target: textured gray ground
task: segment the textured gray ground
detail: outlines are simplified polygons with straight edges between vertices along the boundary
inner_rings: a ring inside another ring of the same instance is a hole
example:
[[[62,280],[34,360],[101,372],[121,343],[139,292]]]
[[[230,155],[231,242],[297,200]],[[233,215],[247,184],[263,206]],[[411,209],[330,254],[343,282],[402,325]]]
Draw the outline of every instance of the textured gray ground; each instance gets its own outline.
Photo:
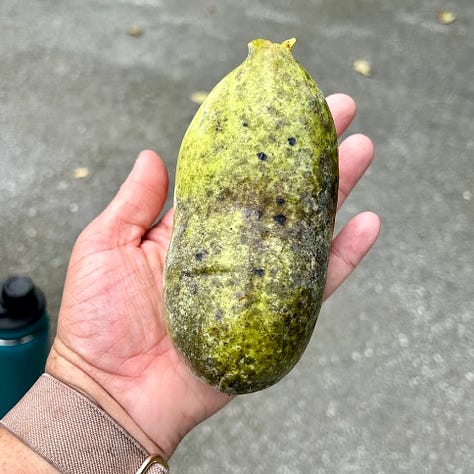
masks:
[[[282,382],[264,392],[240,398],[187,436],[171,460],[172,473],[471,473],[474,469],[473,227],[474,181],[474,3],[470,0],[435,2],[428,0],[240,1],[206,1],[168,0],[40,1],[0,0],[0,134],[1,278],[11,273],[29,273],[46,292],[53,321],[57,314],[68,257],[76,235],[110,200],[129,171],[140,148],[157,149],[173,171],[180,139],[197,106],[188,99],[193,91],[210,88],[245,57],[247,41],[259,36],[281,41],[295,35],[299,39],[294,52],[327,94],[339,91],[350,93],[359,103],[359,115],[350,130],[368,133],[376,144],[376,161],[339,215],[338,225],[360,210],[371,209],[382,215],[383,231],[376,248],[358,270],[323,308],[315,335],[298,367]],[[373,65],[373,75],[368,79],[352,71],[353,59],[368,59]],[[437,9],[443,7],[456,13],[458,21],[448,26],[437,23]],[[74,179],[73,170],[85,166],[91,174],[83,180]],[[144,28],[141,38],[126,35],[131,24]]]

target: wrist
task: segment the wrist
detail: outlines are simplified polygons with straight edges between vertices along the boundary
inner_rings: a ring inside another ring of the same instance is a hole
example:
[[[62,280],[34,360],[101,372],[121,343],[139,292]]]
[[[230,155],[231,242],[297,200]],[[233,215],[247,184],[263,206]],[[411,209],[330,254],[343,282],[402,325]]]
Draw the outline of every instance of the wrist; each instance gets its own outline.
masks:
[[[88,397],[49,374],[43,374],[19,402],[4,417],[1,422],[12,434],[33,452],[40,456],[59,472],[80,472],[85,474],[132,473],[165,474],[169,471],[166,462],[163,458],[155,453],[151,454],[113,419]],[[50,470],[37,470],[33,472],[50,472]]]
[[[100,384],[95,381],[93,377],[65,358],[59,355],[55,347],[57,342],[55,342],[48,358],[46,366],[46,373],[51,375],[63,383],[76,390],[92,401],[106,413],[145,449],[150,453],[156,453],[167,461],[170,456],[144,432],[131,416],[127,412]]]

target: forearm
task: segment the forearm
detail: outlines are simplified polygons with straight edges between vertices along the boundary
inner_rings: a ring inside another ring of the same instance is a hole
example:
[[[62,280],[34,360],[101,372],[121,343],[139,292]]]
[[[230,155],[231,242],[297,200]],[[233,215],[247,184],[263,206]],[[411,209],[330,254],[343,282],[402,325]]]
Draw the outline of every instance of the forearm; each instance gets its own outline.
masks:
[[[13,473],[20,474],[55,474],[59,472],[54,467],[19,440],[7,430],[0,426],[0,474],[7,474]]]

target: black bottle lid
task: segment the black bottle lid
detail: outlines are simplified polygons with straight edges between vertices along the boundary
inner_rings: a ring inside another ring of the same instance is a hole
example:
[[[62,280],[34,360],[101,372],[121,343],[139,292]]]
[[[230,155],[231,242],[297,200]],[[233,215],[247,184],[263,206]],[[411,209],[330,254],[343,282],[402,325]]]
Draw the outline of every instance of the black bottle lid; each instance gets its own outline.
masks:
[[[44,294],[34,283],[30,277],[26,276],[11,276],[1,284],[0,303],[0,330],[17,330],[29,325],[40,319],[44,312],[46,304]]]

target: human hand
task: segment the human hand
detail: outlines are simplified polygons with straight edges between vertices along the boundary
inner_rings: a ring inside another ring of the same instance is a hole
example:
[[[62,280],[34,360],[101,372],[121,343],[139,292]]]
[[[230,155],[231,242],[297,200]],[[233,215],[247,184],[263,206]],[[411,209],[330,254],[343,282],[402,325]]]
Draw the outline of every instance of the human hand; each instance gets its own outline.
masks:
[[[71,256],[58,323],[58,331],[47,363],[47,372],[85,393],[96,401],[147,449],[168,458],[188,431],[227,404],[232,397],[218,392],[193,376],[174,348],[167,334],[164,319],[162,274],[172,229],[172,209],[153,227],[166,199],[168,180],[164,164],[152,151],[144,151],[139,156],[131,173],[110,204],[78,237]],[[332,243],[325,294],[325,299],[336,289],[358,264],[377,238],[380,226],[378,216],[366,211],[349,221]],[[340,176],[338,208],[373,159],[373,146],[368,138],[359,134],[348,137],[340,146]],[[343,133],[355,116],[355,104],[349,97],[339,94],[327,98],[339,134]]]

